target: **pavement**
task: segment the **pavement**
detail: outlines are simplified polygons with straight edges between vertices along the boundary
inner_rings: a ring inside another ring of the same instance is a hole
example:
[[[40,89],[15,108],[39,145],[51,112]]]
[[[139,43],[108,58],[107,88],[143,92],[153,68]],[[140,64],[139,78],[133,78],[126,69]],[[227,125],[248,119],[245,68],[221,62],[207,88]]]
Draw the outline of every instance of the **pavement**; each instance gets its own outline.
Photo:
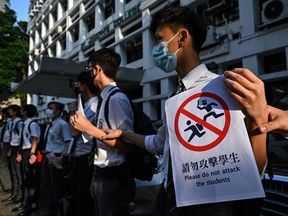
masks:
[[[18,206],[17,205],[13,205],[5,206],[5,202],[2,202],[2,200],[6,199],[10,196],[10,192],[9,194],[4,194],[0,193],[0,216],[18,216],[16,215],[20,213],[18,212],[14,212],[16,213],[12,212],[13,207],[14,208]]]
[[[0,193],[0,216],[17,216],[21,211],[16,212],[12,212],[12,209],[18,207],[19,204],[15,205],[17,204],[15,204],[7,206],[5,206],[5,202],[2,202],[2,200],[7,199],[10,195],[10,193],[6,194]],[[44,216],[44,214],[38,211],[35,211],[28,215],[31,216]]]

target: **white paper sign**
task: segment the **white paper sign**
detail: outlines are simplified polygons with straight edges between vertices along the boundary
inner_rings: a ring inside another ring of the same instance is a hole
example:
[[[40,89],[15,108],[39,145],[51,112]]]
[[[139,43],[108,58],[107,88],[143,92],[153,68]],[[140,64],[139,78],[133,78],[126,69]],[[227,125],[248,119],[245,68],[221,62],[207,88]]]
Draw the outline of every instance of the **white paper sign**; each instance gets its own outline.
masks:
[[[81,98],[81,94],[78,94],[78,102],[77,100],[78,107],[77,111],[80,112],[84,117],[85,115],[85,113],[83,107]],[[93,137],[88,134],[84,132],[82,132],[82,134],[83,142],[86,143],[90,140],[93,139],[91,138]]]
[[[247,132],[245,126],[242,113],[238,105],[226,91],[223,81],[223,75],[206,84],[193,88],[171,98],[166,103],[166,109],[167,123],[169,134],[169,142],[172,161],[172,166],[177,206],[182,206],[253,198],[265,196]]]

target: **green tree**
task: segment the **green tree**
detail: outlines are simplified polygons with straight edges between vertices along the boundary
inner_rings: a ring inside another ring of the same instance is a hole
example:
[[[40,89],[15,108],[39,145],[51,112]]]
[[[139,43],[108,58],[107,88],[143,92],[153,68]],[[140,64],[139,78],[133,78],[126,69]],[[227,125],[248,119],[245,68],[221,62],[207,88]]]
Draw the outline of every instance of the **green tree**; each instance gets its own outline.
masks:
[[[7,8],[4,12],[0,10],[0,94],[10,92],[10,86],[11,82],[20,82],[27,73],[28,58],[26,52],[28,49],[28,36],[26,32],[27,26],[27,22],[22,21],[17,24],[16,13],[11,9]],[[14,96],[23,98],[23,94],[14,94]]]

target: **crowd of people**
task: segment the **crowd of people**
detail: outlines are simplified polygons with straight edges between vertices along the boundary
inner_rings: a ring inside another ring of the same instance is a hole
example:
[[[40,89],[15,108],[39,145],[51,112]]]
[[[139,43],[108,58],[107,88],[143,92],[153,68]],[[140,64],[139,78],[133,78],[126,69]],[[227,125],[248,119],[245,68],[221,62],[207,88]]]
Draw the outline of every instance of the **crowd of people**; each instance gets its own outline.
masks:
[[[46,110],[46,115],[51,121],[43,131],[42,138],[40,125],[35,121],[37,109],[34,105],[30,104],[22,106],[12,105],[2,110],[1,154],[0,163],[0,178],[4,188],[3,193],[11,193],[10,197],[2,201],[8,204],[18,204],[12,211],[21,211],[18,215],[27,215],[37,208],[42,210],[48,215],[60,215],[59,203],[67,191],[71,191],[75,202],[73,215],[113,215],[118,216],[130,214],[129,206],[135,196],[135,181],[125,160],[126,154],[132,149],[132,143],[146,149],[152,153],[164,155],[165,176],[166,180],[163,187],[167,189],[171,181],[168,182],[169,163],[171,150],[168,143],[169,136],[165,119],[156,135],[145,136],[140,134],[133,133],[133,116],[130,103],[126,95],[121,93],[113,94],[109,100],[109,129],[104,114],[104,107],[108,97],[113,89],[118,88],[115,79],[121,60],[120,55],[108,48],[103,48],[90,55],[86,71],[80,72],[75,85],[75,93],[78,99],[78,105],[67,107],[71,114],[68,121],[62,118],[64,105],[55,101],[49,103]],[[206,38],[207,29],[202,19],[191,8],[184,6],[166,8],[154,16],[151,25],[151,32],[156,44],[152,51],[152,55],[157,67],[168,73],[176,70],[182,85],[182,92],[202,84],[207,83],[217,77],[207,69],[205,65],[201,63],[199,56],[200,49]],[[225,86],[235,100],[242,106],[247,128],[259,174],[263,173],[267,162],[266,147],[266,136],[269,131],[288,133],[288,113],[267,105],[263,82],[247,69],[240,68],[224,72]],[[261,199],[216,203],[179,207],[175,206],[175,200],[166,198],[162,215],[257,215],[261,207]],[[43,162],[39,161],[43,153]]]

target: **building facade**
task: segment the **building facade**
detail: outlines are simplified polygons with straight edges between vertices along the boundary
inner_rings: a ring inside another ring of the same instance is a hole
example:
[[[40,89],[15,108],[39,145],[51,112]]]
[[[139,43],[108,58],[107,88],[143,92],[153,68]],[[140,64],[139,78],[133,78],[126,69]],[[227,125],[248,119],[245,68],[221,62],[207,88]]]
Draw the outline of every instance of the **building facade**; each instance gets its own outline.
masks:
[[[164,7],[167,1],[157,0],[127,0],[123,1],[105,0],[30,0],[28,32],[30,38],[29,45],[30,64],[29,69],[30,75],[39,68],[41,57],[45,56],[82,61],[86,61],[90,53],[103,47],[108,47],[113,49],[121,55],[122,59],[121,65],[128,68],[140,69],[145,71],[141,84],[137,89],[133,89],[133,99],[137,102],[142,104],[143,110],[155,120],[164,118],[164,102],[171,91],[175,88],[177,80],[176,73],[166,74],[155,67],[151,54],[153,43],[151,39],[149,29],[151,16]],[[272,101],[276,98],[279,91],[287,90],[288,39],[287,32],[288,3],[284,0],[277,0],[284,5],[283,11],[275,14],[273,0],[232,0],[228,1],[222,0],[215,1],[209,0],[181,0],[180,4],[193,6],[200,13],[206,16],[209,22],[207,39],[201,53],[201,60],[214,68],[216,72],[220,74],[224,71],[236,67],[246,67],[250,69],[266,83],[268,99]],[[38,104],[38,97],[43,98],[43,96],[32,96],[31,101]]]
[[[144,71],[140,84],[132,89],[125,89],[135,102],[140,104],[145,112],[154,120],[161,120],[164,116],[164,104],[169,94],[176,88],[177,76],[175,72],[167,74],[155,67],[151,53],[153,46],[149,30],[151,17],[166,5],[168,1],[160,0],[125,0],[121,1],[113,0],[30,0],[28,30],[29,38],[29,75],[36,73],[39,68],[42,56],[82,61],[86,61],[92,52],[103,47],[111,48],[120,54],[122,58],[121,67],[137,69]],[[211,70],[218,74],[222,74],[226,70],[241,67],[248,68],[265,82],[267,99],[270,104],[288,91],[288,0],[170,0],[170,2],[194,7],[197,12],[207,17],[208,24],[208,36],[200,54],[202,62],[208,65]],[[41,113],[46,108],[46,104],[56,97],[39,95],[29,95],[28,102],[37,105]],[[283,211],[288,213],[287,201]]]
[[[0,0],[0,11],[4,11],[6,6],[9,7],[10,7],[10,0]]]

